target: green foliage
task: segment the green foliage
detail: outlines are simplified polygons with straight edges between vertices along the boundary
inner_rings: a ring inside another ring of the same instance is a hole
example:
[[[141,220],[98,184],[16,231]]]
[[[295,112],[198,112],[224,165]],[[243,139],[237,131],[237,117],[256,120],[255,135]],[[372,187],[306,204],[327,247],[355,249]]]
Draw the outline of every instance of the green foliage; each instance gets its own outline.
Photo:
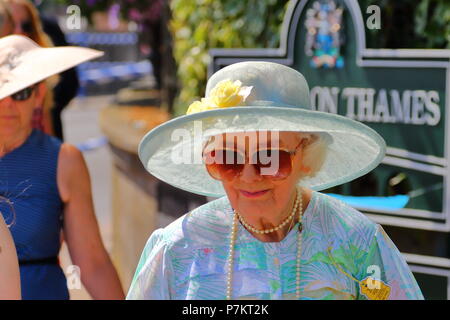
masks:
[[[380,7],[381,11],[381,30],[366,30],[367,46],[371,48],[450,48],[450,0],[421,0],[417,1],[405,0],[358,0],[363,16],[367,19],[366,8],[371,5],[376,5]]]
[[[174,56],[178,66],[177,74],[181,89],[174,107],[175,115],[184,114],[190,103],[204,96],[209,60],[208,50],[212,48],[244,48],[277,47],[279,43],[280,30],[288,0],[172,0],[170,4],[172,12],[172,18],[170,27],[174,37]]]
[[[450,1],[446,0],[422,0],[416,10],[415,21],[415,32],[423,38],[426,47],[435,48],[450,48]]]

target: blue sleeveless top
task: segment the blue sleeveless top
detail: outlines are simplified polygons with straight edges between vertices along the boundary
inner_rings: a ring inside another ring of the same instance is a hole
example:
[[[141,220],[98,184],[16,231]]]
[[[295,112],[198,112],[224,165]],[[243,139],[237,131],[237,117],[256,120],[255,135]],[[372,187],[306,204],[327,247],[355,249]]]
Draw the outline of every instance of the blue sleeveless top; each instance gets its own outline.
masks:
[[[25,261],[20,266],[21,286],[23,299],[69,299],[69,295],[65,276],[60,266],[56,263],[27,264],[26,261],[35,261],[48,258],[57,257],[61,246],[60,235],[63,224],[63,203],[60,197],[57,185],[57,166],[59,153],[62,142],[56,138],[47,135],[41,131],[34,129],[28,138],[22,145],[0,158],[0,195],[8,199],[12,204],[13,210],[5,203],[0,203],[0,210],[7,224],[11,224],[10,229],[17,251],[19,261]]]

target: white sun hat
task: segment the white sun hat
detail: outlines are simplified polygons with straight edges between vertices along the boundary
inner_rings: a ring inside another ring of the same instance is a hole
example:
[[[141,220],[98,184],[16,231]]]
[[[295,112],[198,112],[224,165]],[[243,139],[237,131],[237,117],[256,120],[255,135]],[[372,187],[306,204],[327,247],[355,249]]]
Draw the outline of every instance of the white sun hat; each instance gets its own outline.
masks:
[[[19,35],[10,35],[0,39],[0,100],[45,79],[89,60],[102,56],[103,52],[87,48],[68,46],[47,48],[43,48],[27,37]]]
[[[300,185],[319,191],[350,181],[367,173],[376,167],[384,157],[386,145],[382,137],[368,126],[343,116],[311,110],[308,84],[302,74],[295,70],[286,66],[270,62],[252,61],[233,64],[218,71],[207,81],[206,97],[190,106],[187,115],[175,118],[151,130],[142,140],[139,147],[139,157],[147,171],[159,179],[176,187],[198,194],[215,197],[223,196],[225,192],[221,182],[210,177],[204,164],[199,161],[204,143],[210,136],[223,133],[266,131],[284,131],[314,133],[329,138],[327,153],[321,169],[313,176],[306,177],[300,181]]]

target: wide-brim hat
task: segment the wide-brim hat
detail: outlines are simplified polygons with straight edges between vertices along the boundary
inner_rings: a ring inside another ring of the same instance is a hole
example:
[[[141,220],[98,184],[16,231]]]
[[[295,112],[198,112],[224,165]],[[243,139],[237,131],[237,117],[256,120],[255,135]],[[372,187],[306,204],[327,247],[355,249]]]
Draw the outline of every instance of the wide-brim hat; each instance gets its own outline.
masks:
[[[206,140],[211,136],[222,133],[229,133],[263,131],[285,131],[314,133],[328,140],[328,147],[325,159],[321,168],[315,175],[301,179],[300,185],[318,191],[348,182],[369,172],[380,163],[385,154],[385,142],[381,136],[364,124],[339,115],[311,110],[308,84],[302,74],[295,70],[286,66],[269,62],[253,61],[233,64],[218,71],[208,80],[205,99],[190,106],[187,115],[175,118],[156,127],[145,135],[139,146],[139,157],[147,171],[157,178],[178,188],[198,194],[215,197],[223,196],[225,192],[221,182],[212,178],[201,160],[202,149]],[[239,106],[228,106],[234,102]]]
[[[49,77],[64,71],[89,60],[102,56],[103,52],[97,50],[86,48],[70,46],[43,48],[29,38],[19,35],[10,35],[0,39],[0,99],[7,97],[21,90],[39,82]]]

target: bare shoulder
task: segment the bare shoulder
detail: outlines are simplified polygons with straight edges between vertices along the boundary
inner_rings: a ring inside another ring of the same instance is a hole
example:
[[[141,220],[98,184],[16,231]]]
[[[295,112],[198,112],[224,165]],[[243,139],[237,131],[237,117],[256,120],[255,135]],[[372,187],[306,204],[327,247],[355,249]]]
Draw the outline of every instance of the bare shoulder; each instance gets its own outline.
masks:
[[[70,191],[72,186],[77,185],[84,180],[89,181],[89,178],[85,161],[82,152],[72,144],[64,143],[61,146],[58,159],[58,163],[57,176],[58,186],[62,200],[66,201],[69,196]]]
[[[63,143],[60,150],[58,162],[59,162],[58,165],[65,165],[69,164],[73,165],[79,163],[83,163],[84,161],[82,153],[78,148],[71,144],[67,143]]]

